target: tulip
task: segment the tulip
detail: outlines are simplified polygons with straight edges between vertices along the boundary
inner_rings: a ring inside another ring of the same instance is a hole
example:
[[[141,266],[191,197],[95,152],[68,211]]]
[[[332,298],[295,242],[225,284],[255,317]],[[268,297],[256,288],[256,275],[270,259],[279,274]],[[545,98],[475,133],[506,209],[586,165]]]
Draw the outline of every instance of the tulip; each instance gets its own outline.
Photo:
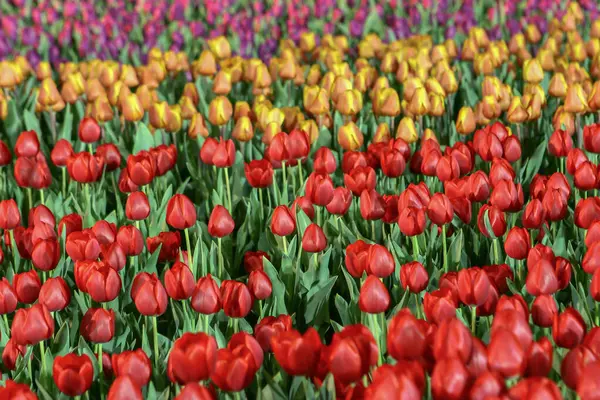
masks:
[[[4,398],[11,399],[36,400],[37,396],[30,388],[27,384],[16,383],[10,379],[6,379],[5,387],[0,387],[0,393]]]
[[[571,136],[563,130],[559,129],[554,132],[550,137],[548,144],[548,149],[549,153],[556,157],[567,157],[573,147],[573,142]]]
[[[528,353],[528,357],[526,375],[529,376],[547,376],[552,369],[553,351],[553,346],[549,339],[545,337],[543,337],[537,341],[532,343]]]
[[[107,400],[123,400],[127,399],[134,400],[142,400],[143,398],[141,388],[138,386],[133,378],[127,375],[122,375],[124,376],[117,377],[111,385],[107,396]]]
[[[230,235],[235,227],[235,223],[231,216],[226,208],[218,204],[212,211],[209,219],[208,228],[209,234],[214,237],[221,238]]]
[[[199,279],[192,294],[191,303],[192,308],[197,312],[203,314],[212,314],[217,312],[222,308],[221,293],[216,283],[210,274]]]
[[[102,157],[96,156],[86,152],[74,153],[67,161],[67,170],[71,179],[81,183],[88,183],[97,182],[102,174],[104,166],[104,160]]]
[[[195,284],[193,275],[188,266],[184,262],[177,261],[172,267],[165,272],[164,280],[166,292],[170,298],[177,300],[184,300],[190,298],[194,290]]]
[[[24,358],[27,351],[26,346],[21,345],[17,345],[13,339],[9,339],[2,353],[2,362],[7,369],[11,371],[15,370],[19,357]]]
[[[595,361],[597,362],[590,363],[587,367],[583,372],[581,377],[577,385],[577,393],[582,400],[594,399],[597,395],[599,387],[600,386],[598,382],[597,377],[600,372],[600,361]]]
[[[447,288],[443,288],[430,292],[426,292],[423,299],[423,307],[427,320],[438,325],[448,319],[455,317],[457,305],[457,301],[453,295],[451,290]]]
[[[369,220],[373,221],[382,218],[385,213],[385,205],[382,197],[374,190],[365,190],[361,193],[360,200],[360,207],[361,215],[365,220]],[[372,222],[372,229],[374,226]]]
[[[275,208],[271,221],[271,230],[275,235],[280,236],[287,236],[291,234],[295,231],[296,227],[295,219],[288,207],[284,205],[280,205]]]
[[[54,147],[51,152],[51,159],[55,166],[59,167],[63,167],[67,165],[68,160],[74,153],[71,143],[65,139],[61,139],[56,142]]]
[[[317,253],[323,251],[327,246],[327,239],[321,227],[314,223],[311,223],[306,229],[302,238],[302,248],[305,252],[312,253]]]
[[[61,392],[69,396],[78,396],[84,393],[91,387],[94,373],[93,365],[88,355],[84,354],[80,356],[70,353],[64,356],[57,356],[54,361],[52,374],[54,382]]]
[[[4,230],[11,230],[19,226],[21,221],[21,216],[17,204],[14,199],[0,201],[0,227]]]
[[[256,270],[249,273],[248,283],[248,287],[250,291],[254,298],[259,300],[263,300],[271,296],[272,290],[272,285],[270,279],[267,274],[260,270]]]
[[[553,264],[547,260],[543,259],[530,266],[526,281],[526,286],[528,293],[538,297],[541,294],[552,294],[559,290],[559,282]],[[530,264],[528,261],[528,267]]]
[[[210,377],[214,384],[222,390],[226,391],[235,392],[241,391],[250,385],[259,367],[256,364],[251,350],[244,346],[240,346],[234,350],[226,349],[221,349],[217,351],[215,368],[211,373]]]
[[[233,113],[232,105],[228,98],[224,96],[218,96],[210,102],[209,109],[208,119],[211,124],[218,126],[224,125],[229,122]]]
[[[8,314],[14,312],[16,308],[18,300],[16,291],[6,278],[2,278],[0,281],[0,314]]]
[[[264,160],[254,160],[248,163],[244,163],[244,170],[246,178],[249,184],[254,188],[266,188],[272,185],[273,181],[273,175],[274,173],[272,165],[268,160],[262,159]]]
[[[418,360],[424,355],[428,345],[427,340],[427,324],[420,320],[414,317],[408,309],[403,309],[396,314],[389,324],[387,336],[387,349],[389,354],[397,360]]]
[[[370,275],[363,283],[361,288],[358,302],[360,310],[365,313],[378,314],[386,311],[390,303],[390,296],[384,284],[376,276]]]
[[[88,341],[94,343],[107,343],[114,337],[115,327],[115,315],[113,310],[106,310],[102,308],[89,308],[82,318],[80,326],[80,334]]]
[[[338,215],[345,215],[350,207],[352,200],[352,194],[350,190],[344,187],[338,187],[334,189],[333,194],[332,200],[328,203],[326,207],[327,211],[331,214]]]
[[[142,186],[149,184],[154,178],[156,168],[154,159],[148,151],[143,150],[136,155],[130,155],[127,160],[127,168],[128,176],[135,185]]]
[[[330,149],[326,147],[321,147],[314,153],[313,158],[314,161],[313,166],[314,171],[319,174],[331,174],[335,172],[337,168],[337,162],[335,157]]]
[[[481,208],[478,214],[478,227],[480,231],[484,236],[489,237],[493,236],[494,238],[502,236],[505,232],[506,228],[506,223],[504,214],[499,208],[494,206],[485,205],[481,207]],[[491,232],[488,232],[488,224],[491,229]],[[486,211],[488,221],[485,221]]]
[[[117,235],[116,240],[118,244],[124,251],[126,256],[132,256],[139,255],[143,249],[144,245],[144,241],[141,232],[134,226],[130,225],[126,225],[119,228]]]
[[[408,290],[415,294],[419,293],[426,289],[429,281],[429,276],[426,270],[420,262],[414,261],[403,265],[400,270],[400,279],[403,289]]]
[[[167,366],[167,374],[171,382],[183,385],[193,382],[208,379],[215,368],[217,357],[217,344],[214,338],[204,333],[190,333],[188,332],[175,341],[169,355]]]
[[[471,334],[462,322],[455,318],[451,318],[441,322],[435,334],[433,346],[433,353],[437,361],[438,360],[457,357],[464,362],[468,361],[473,347]]]
[[[79,139],[86,143],[90,144],[95,142],[99,140],[102,133],[101,128],[98,124],[92,117],[87,117],[82,119],[79,125],[78,132]]]
[[[491,370],[500,374],[506,378],[514,376],[521,375],[525,370],[527,362],[527,354],[516,335],[508,329],[500,329],[495,330],[488,347],[488,364]]]
[[[35,157],[38,153],[40,149],[40,144],[36,132],[32,130],[22,132],[18,137],[16,141],[14,150],[16,158],[25,157]]]
[[[567,307],[561,314],[555,314],[552,326],[552,334],[555,344],[560,347],[571,349],[581,343],[586,331],[586,326],[584,321],[580,314],[572,307]]]
[[[426,221],[425,211],[421,208],[410,207],[406,207],[399,212],[398,220],[398,224],[401,231],[404,234],[412,237],[420,235],[424,231],[425,227]]]
[[[335,379],[344,384],[348,384],[357,381],[369,371],[370,367],[377,363],[378,355],[378,350],[376,342],[370,331],[364,325],[349,325],[344,327],[341,331],[334,334],[331,344],[328,363],[329,368]]]
[[[477,377],[470,389],[469,395],[472,400],[483,400],[501,395],[506,389],[505,383],[501,376],[494,372],[486,371]]]
[[[151,274],[144,272],[136,274],[131,287],[131,297],[134,302],[137,309],[142,315],[153,316],[162,315],[166,310],[168,300],[166,291],[164,287],[158,279],[156,274]]]
[[[371,190],[375,189],[376,184],[376,180],[375,171],[370,167],[365,166],[363,167],[359,166],[354,168],[351,172],[344,175],[344,183],[347,188],[350,189],[355,196],[360,196],[364,190]]]
[[[598,362],[598,355],[592,351],[589,347],[584,344],[580,344],[567,352],[562,361],[561,364],[560,374],[562,379],[567,386],[572,389],[576,389],[581,377],[586,369],[593,363]]]
[[[505,241],[504,246],[505,251],[508,256],[514,259],[522,260],[526,258],[530,247],[530,240],[529,233],[526,229],[517,227],[513,227],[508,233]]]
[[[283,332],[287,332],[292,330],[292,325],[291,316],[283,314],[277,317],[269,316],[265,317],[258,323],[255,325],[254,332],[255,337],[262,349],[266,352],[271,350],[271,338]]]
[[[251,310],[253,303],[253,299],[250,291],[247,286],[240,282],[229,280],[224,280],[221,285],[221,296],[224,313],[231,318],[244,318]]]
[[[469,373],[461,360],[454,357],[452,358],[446,358],[436,363],[431,378],[431,388],[433,396],[440,399],[459,399],[466,398],[470,380]]]
[[[333,181],[329,175],[312,173],[306,181],[305,190],[306,195],[311,202],[317,205],[326,206],[330,203],[333,198],[334,192]]]
[[[49,278],[42,286],[39,293],[38,298],[39,303],[44,305],[51,312],[60,311],[66,308],[69,304],[71,300],[71,292],[69,287],[62,277],[57,277],[55,278]],[[4,295],[5,303],[8,296]]]
[[[372,245],[370,245],[361,240],[359,240],[347,246],[346,250],[345,261],[345,266],[348,271],[353,277],[360,278],[367,269],[369,261],[369,256],[368,252]]]
[[[13,275],[13,285],[19,302],[26,304],[32,304],[37,300],[41,286],[41,282],[36,271],[33,270]]]
[[[140,348],[132,351],[125,351],[119,354],[112,354],[112,358],[111,358],[114,374],[116,378],[123,376],[129,376],[135,383],[140,388],[148,384],[150,380],[152,372],[152,367],[149,359],[145,352]]]
[[[34,345],[42,341],[50,338],[54,332],[54,321],[50,313],[46,307],[38,303],[29,308],[17,310],[12,321],[11,330],[12,337],[17,345]]]
[[[474,306],[481,306],[486,300],[490,293],[490,279],[485,271],[476,267],[460,270],[458,274],[458,291],[460,299],[464,304]]]

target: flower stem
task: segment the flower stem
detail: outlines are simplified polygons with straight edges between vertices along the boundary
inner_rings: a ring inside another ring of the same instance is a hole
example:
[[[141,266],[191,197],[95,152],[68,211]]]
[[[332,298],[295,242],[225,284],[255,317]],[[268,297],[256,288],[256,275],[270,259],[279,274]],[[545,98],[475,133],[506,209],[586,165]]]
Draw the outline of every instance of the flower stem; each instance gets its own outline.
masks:
[[[218,242],[218,250],[219,254],[218,261],[219,270],[218,273],[219,279],[223,279],[223,268],[224,270],[223,264],[222,245],[222,238],[219,237],[217,240]]]
[[[157,316],[153,316],[152,318],[153,326],[153,331],[154,351],[154,355],[156,366],[160,365],[159,364],[158,335],[157,320]]]
[[[259,188],[258,190],[259,196],[260,206],[260,208],[261,224],[264,220],[264,211],[263,196],[262,189]]]
[[[42,376],[45,372],[46,370],[46,366],[45,349],[44,342],[43,340],[39,342],[40,352],[42,365],[41,374]]]
[[[446,225],[442,225],[442,234],[443,254],[443,264],[444,272],[447,273],[448,271],[447,249],[446,238]]]
[[[473,334],[475,334],[476,328],[476,320],[477,316],[476,311],[476,306],[472,307],[471,322],[471,330]]]
[[[194,262],[193,255],[193,250],[191,246],[191,244],[189,232],[189,228],[185,228],[184,231],[186,242],[187,249],[188,253],[188,258],[191,270],[194,277],[196,277],[196,266]]]
[[[302,167],[300,160],[298,163],[298,167],[299,183],[299,189],[301,189],[304,183],[304,181]]]
[[[282,237],[283,241],[284,252],[287,256],[288,249],[287,248],[287,238],[284,236]]]
[[[286,191],[287,194],[287,181],[286,170],[285,161],[282,161],[282,173],[283,181],[282,194],[282,198],[280,198],[280,201],[282,201],[283,195],[283,191]],[[287,199],[287,196],[286,197]]]
[[[44,191],[42,188],[40,191],[40,196],[42,205],[45,205],[45,196]]]
[[[418,239],[416,235],[415,235],[413,236],[412,237],[413,251],[415,256],[418,256],[419,254],[419,248]]]
[[[28,199],[29,209],[30,211],[33,207],[32,190],[31,188],[27,188],[27,193]]]
[[[231,215],[232,212],[232,206],[231,193],[231,189],[230,185],[228,168],[225,168],[225,175],[227,191],[228,203],[228,210]]]

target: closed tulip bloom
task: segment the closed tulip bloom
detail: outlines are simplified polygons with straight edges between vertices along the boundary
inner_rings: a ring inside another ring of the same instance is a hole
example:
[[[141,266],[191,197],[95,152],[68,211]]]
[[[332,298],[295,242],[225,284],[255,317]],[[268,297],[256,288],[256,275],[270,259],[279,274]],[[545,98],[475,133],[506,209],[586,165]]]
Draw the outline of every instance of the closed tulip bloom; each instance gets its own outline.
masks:
[[[324,206],[328,205],[333,198],[334,192],[333,182],[330,175],[313,173],[306,179],[305,191],[306,195],[311,202],[317,205]]]
[[[124,168],[120,171],[118,183],[119,190],[123,193],[127,193],[134,192],[138,190],[139,190],[139,186],[134,183],[133,182],[130,178],[129,175],[127,168]]]
[[[123,269],[127,261],[125,251],[119,244],[116,240],[114,243],[108,244],[102,246],[101,256],[101,260],[107,265],[114,270],[119,271]]]
[[[454,214],[452,205],[450,201],[446,195],[442,193],[435,193],[432,197],[427,208],[427,214],[431,222],[439,226],[444,225],[451,222]]]
[[[593,189],[598,185],[596,184],[597,178],[597,169],[596,165],[588,161],[584,161],[576,170],[574,176],[574,184],[578,189],[583,190],[589,190]]]
[[[93,155],[87,152],[82,152],[80,153],[76,153],[67,159],[67,170],[71,179],[81,183],[88,183],[97,182],[100,178],[102,174],[104,166],[104,159],[101,157]]]
[[[251,310],[253,303],[253,298],[247,286],[240,282],[230,280],[226,280],[221,283],[221,297],[224,313],[231,318],[244,318]]]
[[[137,192],[130,193],[127,199],[126,206],[126,215],[129,220],[144,220],[149,216],[150,212],[150,206],[147,197],[145,193],[140,191],[135,191]]]
[[[264,354],[262,349],[260,345],[256,339],[251,335],[243,331],[240,331],[232,335],[227,345],[227,348],[233,351],[237,349],[245,347],[250,351],[254,360],[257,370],[262,365],[264,358]]]
[[[66,244],[66,251],[70,258],[75,261],[84,260],[93,260],[97,259],[101,251],[100,244],[91,230],[83,230],[85,231],[73,232],[67,237]]]
[[[295,219],[292,214],[288,207],[284,205],[281,205],[275,208],[271,221],[271,230],[275,235],[280,236],[287,236],[291,234],[295,231],[296,227]]]
[[[521,260],[526,258],[530,247],[530,238],[529,233],[526,229],[517,227],[513,227],[508,233],[504,244],[504,248],[508,256],[514,259]]]
[[[206,388],[206,387],[194,382],[192,382],[184,386],[179,393],[175,398],[175,400],[214,400],[216,396],[214,387]]]
[[[259,367],[255,363],[252,352],[246,346],[241,346],[233,350],[225,348],[217,351],[216,362],[215,367],[210,376],[213,383],[221,390],[231,392],[238,392],[250,385]]]
[[[11,330],[11,335],[17,345],[34,345],[43,340],[49,339],[54,334],[54,321],[47,308],[41,304],[38,303],[29,308],[20,309],[16,312],[12,321]]]
[[[232,140],[224,140],[221,138],[214,149],[214,153],[212,159],[212,165],[221,168],[225,168],[230,167],[234,164],[235,160],[235,146]]]
[[[191,307],[197,312],[203,314],[212,314],[217,312],[222,309],[221,294],[220,289],[210,274],[198,280],[192,294],[191,303]]]
[[[263,270],[263,262],[264,258],[270,261],[270,257],[267,252],[260,251],[247,251],[244,255],[244,259],[243,263],[244,265],[244,269],[249,273],[255,270]]]
[[[17,345],[13,339],[9,339],[6,344],[2,352],[2,363],[7,369],[11,371],[15,370],[19,356],[23,358],[26,354],[27,350],[26,346],[22,345]],[[0,388],[0,395],[2,392]]]
[[[91,269],[85,281],[85,293],[86,291],[95,302],[108,302],[114,300],[120,293],[122,284],[120,276],[117,271],[109,266],[99,262],[98,267]]]
[[[327,211],[331,214],[338,215],[345,215],[350,207],[352,200],[352,194],[350,190],[344,187],[338,187],[334,189],[333,194],[332,200],[328,203],[326,207]]]
[[[233,231],[235,227],[235,223],[228,210],[224,207],[218,204],[212,211],[209,219],[208,228],[209,234],[214,237],[221,238],[230,235]]]
[[[489,196],[490,192],[490,184],[488,176],[482,171],[476,171],[476,172],[468,176],[467,180],[468,184],[468,192],[467,194],[470,200],[474,202],[482,202],[487,200]]]
[[[559,129],[554,132],[550,137],[548,144],[548,149],[549,153],[556,157],[567,157],[570,151],[573,147],[573,141],[571,137],[568,133],[563,130]]]
[[[360,278],[367,269],[369,262],[369,249],[373,246],[361,240],[358,240],[346,247],[345,264],[347,270],[353,277]]]
[[[128,176],[135,185],[143,186],[152,182],[156,171],[155,161],[151,154],[147,151],[140,151],[138,154],[129,156],[127,160],[127,166]]]
[[[389,306],[390,302],[390,296],[387,289],[380,279],[370,274],[361,286],[358,303],[361,311],[367,313],[376,314],[385,312]]]
[[[9,165],[12,160],[12,155],[7,145],[4,141],[0,140],[0,166],[4,166]]]
[[[8,314],[14,312],[16,308],[18,300],[17,299],[17,294],[14,288],[6,278],[2,278],[0,281],[0,314]]]
[[[409,309],[403,309],[395,315],[390,322],[388,327],[387,342],[387,349],[389,354],[398,361],[403,360],[418,360],[425,354],[428,345],[427,338],[427,323],[414,317]]]
[[[522,215],[522,219],[523,227],[529,229],[539,229],[545,221],[546,216],[544,208],[542,202],[538,199],[532,199],[526,206]]]
[[[164,145],[160,145],[154,148],[150,149],[150,153],[154,160],[155,165],[156,169],[155,172],[155,176],[164,176],[167,172],[171,170],[176,166],[177,160],[177,149],[174,144],[168,146]]]
[[[448,288],[442,288],[431,292],[426,292],[423,299],[423,307],[427,320],[438,325],[444,321],[456,317],[457,302],[450,289]]]
[[[166,218],[166,222],[173,228],[182,230],[189,228],[195,224],[197,216],[195,207],[191,200],[186,196],[182,194],[175,194],[169,201],[167,205]],[[211,220],[212,222],[212,215]]]
[[[554,299],[551,295],[541,295],[536,297],[532,304],[531,309],[531,313],[533,322],[538,326],[547,328],[552,326],[555,316],[558,312],[558,308]]]
[[[535,296],[538,296],[542,294],[553,294],[559,290],[559,286],[560,284],[553,264],[547,260],[543,259],[532,265],[529,269],[526,280],[526,286],[527,292]]]
[[[337,169],[337,161],[333,153],[329,148],[325,147],[321,147],[314,153],[313,158],[314,162],[313,166],[314,172],[321,174],[330,174],[334,173]]]
[[[290,315],[282,314],[276,317],[270,316],[265,317],[258,322],[254,328],[254,335],[264,352],[271,351],[271,338],[283,332],[292,331],[292,321]]]
[[[302,238],[302,247],[305,252],[312,253],[317,253],[323,251],[327,246],[327,239],[321,227],[314,223],[311,223],[306,229]]]
[[[107,400],[143,400],[142,392],[140,387],[136,383],[133,378],[127,375],[125,375],[116,378],[111,385],[107,396]]]
[[[203,163],[210,165],[214,165],[213,161],[213,157],[219,143],[215,138],[208,137],[204,142],[200,150],[200,157]]]
[[[379,353],[376,342],[371,332],[363,325],[358,324],[356,325],[347,325],[341,331],[334,334],[330,347],[329,362],[329,369],[335,379],[346,385],[360,380],[362,376],[369,372],[370,368],[377,363]]]
[[[600,124],[594,124],[588,125],[583,127],[583,133],[584,147],[588,152],[595,153],[600,153],[600,141],[598,138],[598,133],[600,129]]]
[[[19,303],[32,304],[37,300],[41,286],[41,282],[36,271],[33,270],[13,275],[13,284]]]
[[[474,267],[460,270],[458,274],[458,285],[459,291],[458,291],[460,299],[464,304],[472,306],[481,306],[486,300],[490,293],[491,282],[486,272],[479,268]]]
[[[431,378],[431,388],[434,398],[453,400],[457,400],[466,398],[470,383],[470,378],[469,373],[464,364],[460,359],[454,357],[441,360],[435,364]]]
[[[51,152],[51,159],[54,165],[58,167],[63,167],[67,165],[68,160],[74,153],[71,143],[65,139],[59,139],[56,143]]]
[[[150,253],[154,253],[161,245],[158,262],[172,261],[176,260],[180,252],[181,240],[180,232],[176,231],[177,232],[161,232],[158,236],[146,238],[146,245]]]
[[[493,189],[490,198],[490,204],[497,207],[502,211],[509,212],[515,212],[521,209],[524,201],[522,187],[520,184],[516,185],[512,181],[506,180],[501,180]]]
[[[509,329],[500,329],[495,331],[488,346],[488,364],[491,370],[500,374],[506,378],[522,375],[525,370],[527,362],[527,353],[522,347],[517,337]]]
[[[125,351],[119,354],[112,354],[112,366],[115,377],[126,376],[130,376],[136,384],[140,388],[148,384],[150,380],[152,372],[152,368],[150,360],[145,352],[140,348],[132,351]]]
[[[115,170],[119,168],[121,164],[121,155],[119,149],[112,143],[105,143],[97,147],[95,155],[99,157],[103,158],[106,171],[111,171]]]
[[[427,271],[421,263],[417,261],[413,261],[403,265],[400,270],[400,279],[402,286],[405,290],[409,290],[413,293],[419,293],[426,289],[429,281],[429,276]]]
[[[15,200],[13,199],[9,199],[0,201],[0,227],[4,230],[11,230],[19,226],[21,221],[21,217],[19,209]]]
[[[445,155],[438,160],[440,161],[436,164],[435,174],[441,182],[446,182],[458,178],[460,175],[460,167],[456,159],[448,155]]]
[[[527,376],[547,376],[550,372],[552,368],[553,352],[553,345],[547,337],[543,337],[533,343],[528,352],[527,368],[525,374]]]
[[[363,167],[357,167],[348,173],[344,175],[344,183],[347,188],[350,189],[355,196],[360,196],[364,190],[371,190],[375,189],[376,183],[376,178],[375,171],[370,167],[365,166]]]
[[[217,356],[217,344],[215,338],[204,333],[193,333],[187,332],[175,341],[169,355],[167,366],[167,374],[171,382],[183,385],[192,382],[196,382],[208,379],[215,368]]]
[[[260,160],[254,160],[244,164],[244,170],[246,178],[249,184],[254,188],[265,188],[271,186],[273,182],[273,177],[274,171],[271,163],[265,159]]]
[[[87,117],[82,119],[79,125],[78,132],[79,139],[86,143],[93,143],[99,140],[102,132],[101,128],[98,124],[92,117]]]
[[[170,298],[177,300],[184,300],[191,297],[195,287],[195,282],[191,271],[185,263],[177,261],[172,267],[165,272],[164,279],[166,291]]]
[[[570,175],[574,175],[579,166],[584,162],[589,161],[588,157],[581,149],[577,148],[573,148],[568,152],[566,166],[567,171]]]
[[[591,197],[579,200],[575,207],[574,214],[574,221],[575,225],[581,228],[585,229],[589,229],[592,223],[596,221],[600,220],[600,199],[596,197]]]
[[[425,212],[422,208],[410,207],[411,206],[401,209],[398,219],[398,223],[400,230],[404,235],[409,236],[415,236],[419,235],[424,232],[426,223],[426,217]]]
[[[382,197],[377,191],[373,189],[374,190],[364,190],[360,197],[360,206],[361,216],[366,220],[377,220],[382,218],[385,213],[385,204]]]
[[[142,252],[144,245],[144,240],[141,233],[135,226],[131,225],[126,225],[119,228],[117,235],[116,240],[119,245],[124,251],[126,256],[133,256],[138,255]]]
[[[503,212],[498,208],[494,206],[490,206],[486,204],[482,206],[478,214],[478,227],[480,231],[484,236],[489,237],[500,237],[505,233],[506,229],[506,224],[504,212]],[[487,213],[488,222],[490,229],[491,227],[492,232],[488,232],[485,219]]]
[[[597,378],[600,373],[600,361],[595,361],[597,362],[590,363],[587,367],[583,372],[581,377],[577,385],[577,393],[581,400],[591,400],[597,397],[600,384]]]
[[[40,149],[40,144],[36,132],[32,130],[28,131],[25,131],[20,134],[17,139],[14,150],[16,158],[25,157],[35,157],[38,153]]]
[[[61,311],[66,308],[69,304],[71,300],[71,291],[65,280],[61,277],[54,278],[49,278],[41,287],[38,298],[39,303],[45,305],[49,312]]]
[[[113,310],[106,310],[102,308],[89,308],[84,315],[80,324],[80,334],[88,341],[92,343],[107,343],[114,337],[115,327],[115,315]]]
[[[365,270],[369,275],[373,275],[380,278],[384,278],[392,274],[395,269],[395,262],[393,256],[387,248],[378,244],[369,245],[367,252],[367,262]]]
[[[580,314],[573,307],[567,307],[563,312],[555,315],[552,327],[552,335],[556,345],[563,348],[573,348],[582,342],[583,339],[586,332],[586,325]]]
[[[468,361],[472,352],[473,342],[471,334],[467,328],[462,322],[455,318],[451,318],[444,321],[439,325],[434,338],[433,349],[433,353],[436,360],[457,357],[464,362]]]
[[[355,151],[348,151],[344,152],[342,160],[342,171],[346,174],[351,174],[351,171],[358,167],[366,167],[370,165],[369,161],[367,159],[367,153],[363,152]]]
[[[251,293],[255,299],[259,300],[263,300],[271,296],[272,290],[272,286],[271,281],[267,274],[261,270],[256,270],[249,273],[248,283],[248,287]]]
[[[150,274],[143,272],[136,275],[133,281],[131,289],[131,297],[134,302],[137,309],[142,315],[149,316],[154,316],[161,315],[166,311],[168,299],[165,289],[155,274]]]
[[[318,366],[323,345],[317,331],[310,326],[305,333],[301,334],[295,330],[290,330],[282,331],[272,336],[270,345],[273,351],[275,358],[284,371],[290,375],[297,376],[313,376]]]
[[[405,169],[406,165],[406,160],[403,154],[398,150],[391,148],[381,153],[380,158],[380,162],[383,174],[389,177],[396,178],[402,175]]]
[[[599,361],[598,355],[594,351],[584,344],[580,344],[567,352],[562,361],[560,371],[561,378],[568,387],[574,390],[576,389],[583,373],[592,363]]]
[[[91,361],[88,355],[84,354],[80,356],[70,353],[64,356],[57,356],[54,361],[52,373],[54,382],[61,392],[69,396],[78,396],[84,393],[91,387],[94,374],[94,369]]]
[[[35,268],[41,271],[51,271],[56,267],[60,259],[60,247],[57,239],[40,239],[34,245],[31,254],[31,259]]]
[[[478,376],[471,387],[470,392],[469,390],[470,399],[475,400],[484,400],[502,395],[506,390],[505,382],[499,374],[493,372],[487,371]]]

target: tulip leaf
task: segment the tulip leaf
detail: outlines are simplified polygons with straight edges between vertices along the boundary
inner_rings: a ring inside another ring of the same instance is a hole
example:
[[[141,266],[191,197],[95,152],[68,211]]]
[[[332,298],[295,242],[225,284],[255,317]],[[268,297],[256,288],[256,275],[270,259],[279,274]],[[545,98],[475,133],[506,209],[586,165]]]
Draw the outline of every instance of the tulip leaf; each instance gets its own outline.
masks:
[[[326,304],[332,289],[337,279],[337,275],[328,279],[325,283],[317,285],[310,290],[307,295],[307,302],[304,316],[307,324],[314,325],[318,325],[323,317],[322,312],[327,310]]]
[[[347,285],[350,293],[350,301],[355,304],[358,300],[359,295],[359,291],[356,283],[354,278],[347,271],[345,266],[342,266],[341,270],[342,270]]]
[[[21,122],[19,118],[20,113],[18,113],[16,104],[14,100],[9,100],[7,108],[8,108],[8,113],[6,118],[4,122],[4,127],[6,131],[7,135],[9,139],[9,145],[13,149],[21,130]]]
[[[71,105],[67,103],[65,109],[65,114],[63,122],[61,128],[60,139],[67,139],[70,143],[72,139],[73,119],[73,114],[71,110]]]
[[[317,397],[321,400],[336,400],[336,391],[334,379],[332,374],[328,374],[323,382],[321,387],[319,391],[319,396]]]
[[[136,131],[134,137],[134,142],[132,154],[134,155],[138,153],[143,150],[149,150],[155,146],[155,141],[154,137],[147,127],[144,123],[136,123]]]
[[[55,335],[52,344],[53,355],[54,354],[63,356],[62,355],[66,354],[69,350],[70,343],[69,324],[70,321],[64,321],[57,333]]]
[[[277,301],[278,306],[277,311],[278,314],[287,314],[285,298],[286,291],[283,282],[280,280],[278,272],[269,260],[263,257],[263,267],[264,271],[267,275],[271,281],[273,289],[272,295]]]
[[[524,185],[530,183],[535,174],[537,174],[543,162],[547,147],[547,141],[545,140],[539,144],[534,152],[530,158],[529,156],[526,168],[522,168],[520,177],[519,182]],[[526,173],[523,176],[523,171]]]
[[[457,234],[454,237],[450,245],[448,250],[448,254],[450,258],[451,265],[457,265],[460,263],[463,249],[464,247],[464,238],[462,230],[459,230]]]
[[[39,379],[35,379],[36,383],[38,397],[44,400],[55,400],[55,396],[51,395],[46,389]]]

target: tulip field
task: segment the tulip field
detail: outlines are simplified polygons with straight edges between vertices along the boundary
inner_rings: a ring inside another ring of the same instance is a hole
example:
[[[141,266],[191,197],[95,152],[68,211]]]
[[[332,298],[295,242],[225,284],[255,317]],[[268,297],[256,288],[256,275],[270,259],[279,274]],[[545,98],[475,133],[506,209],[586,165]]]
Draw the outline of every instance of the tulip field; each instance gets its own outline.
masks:
[[[52,1],[3,0],[0,9],[0,400],[65,400],[354,399],[515,400],[600,399],[600,8],[594,1],[565,2],[556,0],[310,1],[171,0]]]

